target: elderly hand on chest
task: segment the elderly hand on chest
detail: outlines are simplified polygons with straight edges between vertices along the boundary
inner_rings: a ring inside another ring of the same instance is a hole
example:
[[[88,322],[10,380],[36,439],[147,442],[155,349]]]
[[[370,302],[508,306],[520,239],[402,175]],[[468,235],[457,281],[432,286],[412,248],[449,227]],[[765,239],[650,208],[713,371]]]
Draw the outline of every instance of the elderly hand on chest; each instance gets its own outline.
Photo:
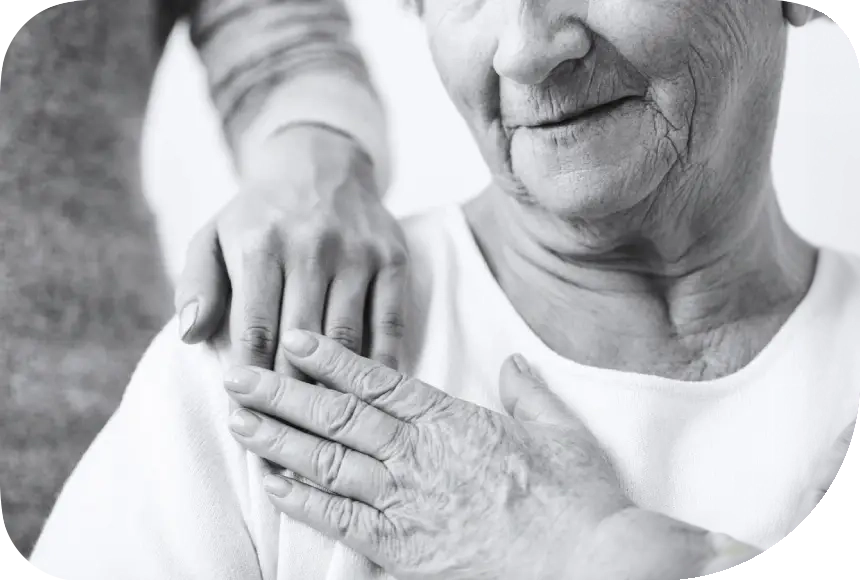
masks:
[[[578,578],[689,578],[726,569],[757,555],[758,550],[731,539],[637,507],[622,491],[613,468],[592,433],[542,384],[519,354],[510,358],[501,369],[500,390],[509,417],[454,398],[433,387],[354,354],[332,340],[297,330],[284,337],[292,364],[322,384],[315,385],[250,367],[235,368],[226,378],[227,388],[243,408],[234,413],[231,426],[238,441],[251,451],[302,476],[325,490],[285,476],[271,475],[264,481],[269,497],[280,511],[350,546],[398,578],[560,578],[575,571]],[[846,452],[852,425],[823,462],[797,517],[802,520],[829,486]]]

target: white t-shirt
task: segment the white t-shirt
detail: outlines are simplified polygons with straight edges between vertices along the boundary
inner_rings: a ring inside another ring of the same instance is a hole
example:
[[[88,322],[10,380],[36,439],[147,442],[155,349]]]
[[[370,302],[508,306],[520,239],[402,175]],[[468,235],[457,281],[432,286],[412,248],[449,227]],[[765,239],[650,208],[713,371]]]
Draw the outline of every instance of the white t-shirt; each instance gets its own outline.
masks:
[[[815,461],[856,416],[860,399],[860,259],[822,250],[811,290],[770,344],[744,369],[723,379],[694,383],[583,366],[555,354],[526,326],[495,282],[475,243],[460,207],[446,207],[405,221],[404,226],[412,255],[417,318],[409,325],[407,341],[416,359],[411,374],[458,397],[501,411],[497,377],[504,358],[517,351],[523,354],[565,402],[582,417],[613,458],[626,492],[639,505],[767,549],[785,536]],[[69,479],[31,559],[42,570],[70,580],[174,579],[357,580],[386,577],[384,573],[348,549],[275,512],[262,490],[260,460],[241,449],[228,432],[229,399],[222,385],[222,365],[210,348],[183,346],[174,321],[150,346],[131,382],[121,406]]]

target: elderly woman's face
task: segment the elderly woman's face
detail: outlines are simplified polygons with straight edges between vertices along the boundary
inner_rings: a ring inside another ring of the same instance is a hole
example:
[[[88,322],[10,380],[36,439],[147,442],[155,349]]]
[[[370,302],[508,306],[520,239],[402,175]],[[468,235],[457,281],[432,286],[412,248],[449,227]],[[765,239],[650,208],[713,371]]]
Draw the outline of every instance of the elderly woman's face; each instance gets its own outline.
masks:
[[[701,179],[714,172],[714,161],[757,143],[770,146],[784,59],[785,39],[781,3],[773,0],[433,0],[425,0],[423,17],[437,68],[453,100],[471,128],[494,175],[503,186],[555,212],[583,217],[600,216],[627,209],[669,184]]]

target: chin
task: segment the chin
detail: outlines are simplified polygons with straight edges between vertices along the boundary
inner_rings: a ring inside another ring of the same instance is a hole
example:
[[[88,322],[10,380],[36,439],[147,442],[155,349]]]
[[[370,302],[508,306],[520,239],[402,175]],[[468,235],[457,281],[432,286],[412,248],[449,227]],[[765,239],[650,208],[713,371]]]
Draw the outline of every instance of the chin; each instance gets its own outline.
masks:
[[[622,116],[595,122],[581,122],[545,130],[522,129],[514,134],[510,144],[511,167],[517,179],[538,203],[554,213],[584,219],[602,218],[634,207],[659,188],[678,160],[678,151],[672,144],[663,125],[650,108],[641,107]]]
[[[549,212],[565,219],[596,220],[627,212],[651,196],[664,180],[672,165],[667,161],[655,167],[649,155],[639,159],[632,155],[616,165],[605,165],[587,168],[554,163],[548,164],[530,164],[528,170],[521,169],[516,173],[519,180],[537,204]]]

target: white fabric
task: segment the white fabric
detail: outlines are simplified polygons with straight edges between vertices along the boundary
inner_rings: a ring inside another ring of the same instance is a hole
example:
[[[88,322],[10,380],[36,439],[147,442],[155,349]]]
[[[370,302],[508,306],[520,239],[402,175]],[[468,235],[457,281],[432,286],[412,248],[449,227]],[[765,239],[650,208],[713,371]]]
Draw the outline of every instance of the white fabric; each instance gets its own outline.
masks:
[[[461,210],[451,206],[405,221],[416,281],[416,307],[421,316],[410,325],[409,346],[418,357],[411,373],[451,394],[501,411],[497,388],[499,366],[510,353],[522,352],[555,390],[587,423],[614,458],[626,491],[638,504],[766,549],[785,535],[815,458],[824,452],[856,414],[860,395],[860,260],[823,250],[811,292],[765,350],[744,370],[720,380],[692,383],[586,367],[564,359],[551,351],[528,329],[494,281],[473,240]],[[47,572],[72,580],[172,579],[359,580],[386,577],[363,558],[311,530],[276,514],[261,490],[261,461],[240,449],[228,432],[228,398],[221,384],[222,367],[211,350],[181,345],[174,322],[157,338],[141,362],[121,406],[70,478],[35,550],[33,562]]]

